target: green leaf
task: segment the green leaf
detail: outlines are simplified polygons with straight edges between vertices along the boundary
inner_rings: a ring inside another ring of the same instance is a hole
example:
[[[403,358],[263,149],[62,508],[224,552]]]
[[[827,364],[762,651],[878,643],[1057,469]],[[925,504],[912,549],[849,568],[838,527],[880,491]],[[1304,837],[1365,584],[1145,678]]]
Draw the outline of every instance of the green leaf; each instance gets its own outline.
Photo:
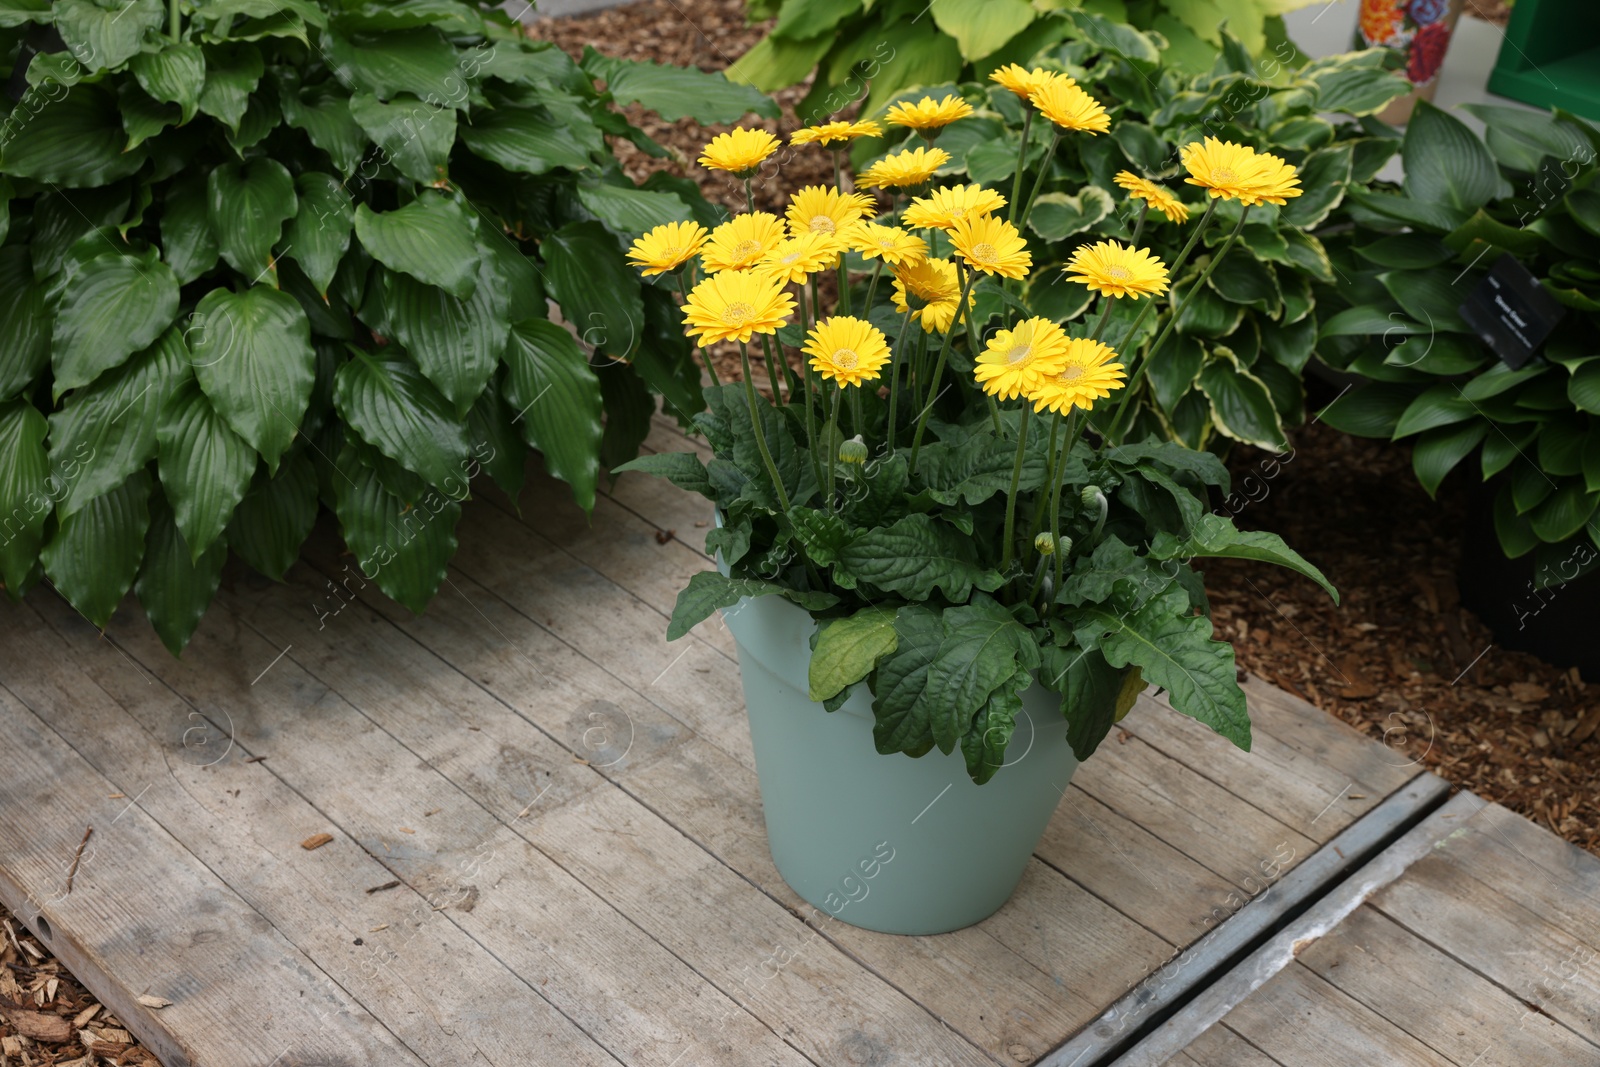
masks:
[[[1349,142],[1314,151],[1299,165],[1302,195],[1292,199],[1280,210],[1281,221],[1289,226],[1309,230],[1321,225],[1342,201],[1351,176],[1352,148]]]
[[[287,571],[299,556],[300,547],[310,532],[318,512],[316,469],[302,450],[288,454],[275,476],[269,476],[265,468],[259,469],[250,489],[235,510],[226,532],[227,545],[253,568],[276,581],[282,581]]]
[[[1347,200],[1362,211],[1374,213],[1381,218],[1398,220],[1426,231],[1445,234],[1464,224],[1471,216],[1471,210],[1457,208],[1444,201],[1433,201],[1350,188],[1347,192]],[[1362,217],[1358,210],[1357,217]]]
[[[1407,196],[1417,201],[1441,203],[1471,213],[1502,193],[1503,182],[1493,159],[1483,144],[1467,126],[1430,103],[1423,101],[1418,103],[1407,125],[1401,150],[1404,167],[1403,190]]]
[[[394,211],[375,213],[363,203],[356,208],[354,224],[357,237],[374,258],[386,267],[443,289],[462,301],[470,298],[476,288],[480,254],[475,239],[473,222],[459,202],[447,196],[429,193]]]
[[[34,281],[28,246],[20,245],[0,246],[0,291],[8,295],[0,303],[0,398],[11,397],[31,385],[50,362],[50,318],[47,312],[44,286]]]
[[[807,77],[837,40],[832,34],[821,33],[804,40],[780,39],[771,35],[764,37],[727,68],[725,75],[733,83],[751,85],[764,92],[771,92],[794,85]]]
[[[144,554],[146,530],[149,524],[148,499],[151,485],[146,471],[135,471],[118,487],[99,496],[62,521],[56,533],[39,556],[46,574],[57,590],[96,627],[103,629],[120,601],[133,584]]]
[[[600,465],[602,399],[600,381],[568,331],[545,319],[530,319],[513,324],[504,357],[509,372],[503,384],[507,401],[517,413],[514,422],[526,443],[544,453],[546,470],[571,484],[576,501],[587,513],[593,509]]]
[[[732,124],[751,112],[766,118],[778,118],[778,105],[763,93],[747,85],[736,84],[721,72],[706,72],[693,67],[668,66],[648,61],[634,61],[605,56],[586,45],[582,63],[585,70],[593,76],[604,80],[607,90],[618,105],[639,104],[670,122],[691,118],[702,124]],[[860,0],[843,0],[859,7]],[[813,35],[823,31],[812,28],[809,33]]]
[[[865,678],[875,667],[880,658],[896,651],[899,639],[894,626],[896,614],[893,608],[869,607],[847,617],[822,623],[817,635],[808,670],[809,695],[812,701],[822,701],[832,697]]]
[[[425,501],[412,508],[384,488],[374,471],[357,461],[348,447],[337,462],[334,511],[340,522],[347,545],[356,556],[361,572],[384,592],[416,614],[420,614],[446,577],[447,565],[457,546],[455,530],[461,511],[460,505],[433,490]]]
[[[935,22],[942,31],[955,38],[963,58],[969,61],[979,59],[995,51],[1029,26],[1038,15],[1028,0],[931,0],[930,9]]]
[[[1470,293],[1470,287],[1455,284],[1460,272],[1430,268],[1421,270],[1391,271],[1379,275],[1379,280],[1411,319],[1427,324],[1429,331],[1472,332],[1456,310]]]
[[[937,587],[951,602],[965,602],[974,588],[993,590],[1001,584],[1001,576],[980,566],[973,541],[953,527],[922,514],[912,514],[889,526],[870,529],[857,535],[843,547],[834,573],[835,581],[849,588],[863,582],[880,590],[914,600],[927,599]]]
[[[91,383],[102,373],[123,363],[130,355],[152,343],[172,322],[178,310],[178,281],[170,268],[151,250],[139,257],[110,253],[97,256],[84,264],[65,286],[56,315],[52,340],[52,356],[55,373],[53,392],[57,398],[70,389]]]
[[[694,574],[678,595],[667,633],[667,640],[672,641],[686,635],[694,626],[710,616],[713,611],[730,607],[747,597],[781,595],[809,611],[825,610],[838,602],[836,595],[820,592],[800,592],[775,583],[755,579],[726,577],[715,571],[702,571]]]
[[[1437,428],[1423,433],[1416,441],[1412,456],[1413,468],[1419,481],[1431,497],[1436,495],[1439,486],[1445,476],[1483,441],[1489,429],[1489,424],[1482,420],[1474,420],[1467,423]]]
[[[41,544],[44,525],[53,507],[52,481],[63,477],[52,472],[44,444],[48,426],[45,419],[26,399],[0,405],[0,534],[0,578],[15,600],[32,569]]]
[[[13,114],[8,139],[0,144],[0,172],[12,178],[30,178],[64,188],[100,187],[136,172],[146,159],[145,146],[126,152],[126,134],[115,96],[97,87],[77,84],[61,97],[19,119]]]
[[[1438,239],[1422,233],[1407,233],[1384,237],[1368,245],[1355,248],[1356,252],[1364,258],[1379,265],[1392,268],[1415,269],[1437,266],[1447,262],[1453,257],[1451,249]]]
[[[1148,683],[1167,689],[1173,708],[1207,725],[1245,751],[1250,749],[1250,722],[1244,695],[1237,683],[1232,645],[1212,639],[1212,627],[1208,618],[1189,614],[1188,594],[1177,588],[1149,600],[1133,614],[1121,615],[1097,605],[1077,609],[1080,637],[1091,633],[1099,650],[1114,669],[1136,663]]]
[[[1147,375],[1159,405],[1168,412],[1174,408],[1180,398],[1186,393],[1198,374],[1205,357],[1205,350],[1198,340],[1184,335],[1175,335],[1164,348],[1161,358],[1147,365]]]
[[[127,134],[126,148],[132,150],[159,134],[163,130],[178,123],[181,117],[181,111],[177,106],[154,101],[133,82],[123,82],[118,88],[118,96],[125,130]]]
[[[175,522],[171,508],[160,494],[154,494],[143,560],[134,587],[140,602],[162,642],[174,656],[180,655],[218,589],[222,568],[228,556],[227,542],[217,539],[204,552],[193,554]]]
[[[1271,268],[1240,249],[1227,258],[1224,268],[1213,273],[1208,283],[1215,292],[1229,302],[1249,306],[1273,318],[1280,313],[1282,298],[1276,276]]]
[[[1590,493],[1582,479],[1565,479],[1547,499],[1527,515],[1533,530],[1542,541],[1558,544],[1572,537],[1584,528],[1600,504],[1600,493]]]
[[[787,0],[781,6],[776,23],[771,32],[773,36],[782,39],[803,39],[819,33],[835,31],[841,21],[862,10],[864,0]]]
[[[1236,528],[1230,518],[1213,513],[1204,516],[1190,528],[1188,538],[1181,541],[1168,535],[1158,535],[1159,547],[1152,545],[1151,557],[1162,559],[1183,559],[1199,557],[1247,559],[1271,563],[1288,568],[1316,582],[1338,603],[1338,593],[1321,571],[1287,546],[1278,535],[1263,531],[1243,531]]]
[[[688,207],[675,195],[622,186],[595,183],[578,185],[576,191],[580,202],[586,210],[615,230],[638,235],[668,221],[690,221],[692,217]]]
[[[931,724],[932,711],[937,702],[927,698],[927,677],[943,639],[944,629],[941,614],[919,603],[900,607],[895,616],[896,649],[882,658],[873,686],[874,738],[877,751],[882,754],[901,752],[923,754],[934,745]]]
[[[353,349],[353,358],[337,370],[334,386],[334,404],[340,415],[369,444],[423,478],[431,486],[440,487],[460,477],[468,462],[469,447],[460,416],[414,364],[401,360],[380,360]]]
[[[16,28],[31,22],[48,25],[53,21],[53,0],[0,0],[0,28]]]
[[[1083,761],[1092,756],[1115,722],[1117,699],[1125,672],[1113,669],[1099,651],[1051,646],[1046,649],[1046,665],[1041,670],[1041,680],[1062,694],[1061,709],[1068,726],[1067,739],[1077,759]]]
[[[284,236],[284,254],[298,262],[318,293],[326,297],[339,264],[348,248],[354,213],[350,195],[336,178],[322,171],[305,171],[295,181],[297,210]]]
[[[194,43],[168,41],[159,51],[138,53],[132,57],[129,67],[146,93],[155,100],[176,104],[181,108],[181,123],[187,124],[195,115],[206,80],[205,56],[200,46]]]
[[[160,480],[175,520],[191,552],[191,560],[196,563],[221,535],[239,501],[244,497],[256,465],[255,451],[229,428],[194,381],[189,379],[176,388],[162,409],[157,432]]]
[[[1600,414],[1600,360],[1583,363],[1574,369],[1567,386],[1567,394],[1576,408],[1594,414]]]
[[[1046,240],[1057,240],[1089,229],[1115,211],[1115,202],[1109,193],[1097,186],[1087,185],[1074,197],[1061,192],[1044,193],[1035,200],[1028,218],[1028,228]]]
[[[232,267],[253,282],[259,280],[273,265],[272,249],[281,236],[284,222],[296,214],[297,206],[294,180],[285,166],[274,159],[259,158],[246,163],[225,163],[212,170],[207,181],[208,220],[222,256]]]
[[[1341,311],[1322,323],[1320,331],[1320,337],[1379,335],[1386,338],[1430,333],[1427,326],[1411,321],[1398,311],[1386,311],[1379,306],[1363,305]]]
[[[220,254],[216,238],[210,227],[205,177],[197,172],[178,176],[166,189],[160,221],[160,227],[163,258],[172,269],[180,285],[187,285],[212,269]]]
[[[1020,693],[1032,684],[1031,673],[1020,668],[1013,679],[998,686],[973,717],[967,730],[960,740],[960,745],[969,776],[976,785],[984,785],[1005,763],[1005,752],[1014,733],[1016,717],[1023,709]]]
[[[979,597],[971,605],[949,608],[943,613],[944,635],[927,673],[927,690],[938,697],[930,710],[930,727],[936,746],[948,754],[967,732],[975,715],[997,690],[1006,685],[1017,695],[1032,682],[1026,670],[1039,664],[1037,645],[1033,635],[990,597]]]
[[[696,453],[688,452],[652,453],[640,456],[614,469],[611,473],[617,476],[630,470],[666,478],[681,489],[714,499],[715,492],[704,465]]]
[[[388,100],[400,93],[410,93],[422,99],[450,100],[460,94],[458,53],[437,29],[430,26],[372,34],[343,34],[334,32],[323,35],[326,57],[337,78],[354,92],[367,92]]]
[[[1212,405],[1212,421],[1218,431],[1229,438],[1279,453],[1285,449],[1285,436],[1281,420],[1274,406],[1270,391],[1261,380],[1244,369],[1234,360],[1214,359],[1199,370],[1198,385]],[[1219,348],[1215,352],[1227,351]]]
[[[442,289],[422,283],[407,275],[383,271],[383,281],[389,326],[424,373],[454,405],[458,414],[463,416],[483,390],[507,345],[509,295],[487,256],[478,261],[478,279],[471,298],[462,301]]]
[[[1394,440],[1423,431],[1464,421],[1479,413],[1473,403],[1462,396],[1460,388],[1451,383],[1438,383],[1416,397],[1401,416],[1392,434]]]
[[[449,155],[457,136],[457,119],[455,109],[435,106],[409,94],[398,95],[388,103],[380,102],[374,95],[362,93],[353,96],[348,104],[351,115],[400,173],[415,181],[428,184],[447,178]]]
[[[259,82],[265,68],[261,52],[256,45],[247,42],[203,45],[207,77],[198,101],[198,110],[217,119],[236,134],[249,104],[249,98]]]
[[[558,167],[574,171],[591,169],[593,156],[603,150],[603,139],[597,125],[564,126],[541,111],[522,107],[506,106],[474,115],[472,124],[459,127],[459,139],[472,153],[514,172],[539,175]]]
[[[644,310],[638,275],[626,262],[616,239],[597,222],[570,223],[549,235],[540,243],[540,255],[546,267],[545,278],[551,296],[560,304],[564,318],[575,327],[585,342],[614,357],[627,358],[635,350],[644,332]]]
[[[303,130],[312,144],[326,152],[336,169],[347,177],[353,174],[365,154],[368,142],[365,132],[352,116],[347,98],[334,83],[324,83],[303,92],[287,87],[279,96],[285,122],[291,127]]]
[[[255,285],[238,294],[215,288],[199,301],[187,336],[192,350],[195,374],[208,398],[234,431],[257,450],[272,472],[295,436],[310,399],[316,364],[306,315],[291,295],[263,285]]]
[[[160,0],[101,0],[57,0],[53,8],[54,25],[74,56],[91,71],[118,67],[139,53],[143,39],[148,31],[160,29],[166,15]]]

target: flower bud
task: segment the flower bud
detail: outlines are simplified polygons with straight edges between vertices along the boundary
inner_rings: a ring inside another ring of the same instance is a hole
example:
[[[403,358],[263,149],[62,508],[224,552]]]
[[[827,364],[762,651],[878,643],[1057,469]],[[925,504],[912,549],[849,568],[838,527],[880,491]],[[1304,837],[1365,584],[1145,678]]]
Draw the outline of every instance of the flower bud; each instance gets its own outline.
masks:
[[[1073,541],[1071,537],[1063,536],[1058,541],[1056,547],[1057,551],[1064,555],[1070,554],[1073,546]]]
[[[1054,537],[1048,532],[1040,532],[1034,540],[1034,546],[1037,552],[1044,556],[1053,555],[1056,549],[1056,543]]]
[[[1098,486],[1090,484],[1082,490],[1081,497],[1082,506],[1086,508],[1098,508],[1103,498],[1103,492]]]
[[[841,443],[839,451],[839,461],[846,464],[861,465],[865,464],[868,458],[868,449],[861,436],[858,435]]]

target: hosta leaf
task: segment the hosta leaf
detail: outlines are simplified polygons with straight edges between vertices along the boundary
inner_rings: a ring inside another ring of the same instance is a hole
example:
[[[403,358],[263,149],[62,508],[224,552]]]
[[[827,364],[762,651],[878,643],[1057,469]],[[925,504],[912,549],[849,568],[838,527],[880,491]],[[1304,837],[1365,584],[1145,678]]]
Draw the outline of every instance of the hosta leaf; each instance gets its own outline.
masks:
[[[1085,186],[1076,197],[1060,192],[1044,193],[1035,201],[1028,218],[1028,227],[1045,240],[1057,240],[1090,228],[1110,214],[1115,208],[1115,203],[1110,194],[1096,186]]]
[[[543,453],[548,473],[571,484],[576,501],[586,512],[593,509],[600,465],[602,397],[599,380],[568,331],[542,318],[515,323],[503,355],[508,369],[503,388],[508,405],[516,412],[514,423],[525,442]]]
[[[343,419],[368,443],[435,487],[460,478],[467,464],[469,448],[462,422],[445,398],[412,363],[401,360],[380,360],[352,349],[353,358],[341,367],[335,377],[334,404]]]
[[[493,379],[477,400],[467,416],[467,429],[473,457],[505,493],[515,506],[519,500],[525,476],[526,450],[512,422],[514,413],[508,409]]]
[[[818,633],[808,669],[809,696],[812,701],[825,701],[865,678],[874,668],[880,658],[895,651],[899,640],[895,628],[895,612],[893,608],[869,607],[847,617],[823,623]]]
[[[143,560],[134,587],[140,602],[162,642],[174,656],[180,655],[216,593],[228,551],[225,541],[216,540],[202,553],[193,554],[174,520],[172,509],[158,492],[151,497],[150,519]]]
[[[474,237],[474,224],[458,201],[442,195],[430,193],[397,210],[377,214],[362,203],[355,211],[355,231],[363,246],[384,266],[441,288],[462,301],[472,296],[476,284],[480,254]]]
[[[42,549],[40,558],[46,574],[57,590],[96,627],[104,628],[119,602],[132,586],[145,552],[145,537],[149,522],[148,501],[151,484],[147,473],[139,469],[116,488],[95,498],[80,510],[63,519],[51,541]]]
[[[208,219],[223,258],[254,284],[273,264],[272,248],[281,236],[284,222],[295,215],[297,207],[294,180],[284,165],[271,158],[258,158],[246,163],[225,163],[212,170],[207,181]]]
[[[468,5],[455,0],[367,0],[362,3],[348,3],[336,16],[337,24],[344,29],[382,31],[436,25],[453,34],[484,35],[485,25],[480,15]],[[277,0],[263,0],[271,4]]]
[[[0,535],[0,579],[15,599],[33,566],[42,540],[43,527],[54,505],[49,460],[44,444],[48,427],[45,418],[25,399],[0,405]]]
[[[152,343],[172,322],[178,310],[178,280],[171,269],[152,250],[141,256],[127,256],[113,253],[97,256],[85,263],[65,286],[57,311],[52,339],[52,360],[55,370],[54,395],[59,398],[65,391],[93,382],[101,373],[121,364],[128,356]]]
[[[53,3],[49,0],[0,0],[0,28],[16,28],[32,21],[46,26],[53,21]]]
[[[335,486],[335,512],[341,524],[346,542],[367,578],[375,582],[383,592],[415,613],[421,613],[445,578],[447,565],[457,546],[455,528],[461,513],[460,505],[434,491],[427,502],[411,508],[385,489],[374,472],[356,460],[353,451],[348,449],[339,457]]]
[[[50,361],[50,322],[46,309],[43,285],[33,280],[28,247],[23,245],[0,246],[0,289],[7,297],[0,301],[0,399],[11,397],[31,385]]]
[[[303,92],[288,86],[280,94],[280,104],[285,121],[289,126],[303,130],[312,144],[326,152],[336,169],[345,176],[350,176],[361,162],[368,145],[366,133],[352,116],[347,97],[336,85],[331,83],[316,86]]]
[[[485,386],[507,345],[509,293],[486,256],[479,260],[478,282],[470,299],[461,300],[442,289],[425,284],[408,275],[384,270],[385,304],[390,328],[423,372],[455,407],[458,414],[464,416]]]
[[[312,529],[318,510],[316,469],[302,450],[288,455],[275,475],[269,476],[264,468],[259,469],[251,487],[235,510],[226,533],[227,543],[244,561],[261,573],[280,582],[298,556],[300,547]]]
[[[220,255],[216,238],[210,227],[205,175],[194,172],[178,176],[167,188],[161,213],[160,226],[163,259],[170,265],[180,284],[188,284],[211,270]]]
[[[181,117],[181,111],[177,106],[156,101],[145,93],[134,83],[124,82],[118,88],[119,104],[127,137],[126,148],[130,150],[139,146],[165,129],[178,123]]]
[[[830,593],[798,591],[776,583],[755,579],[726,577],[714,570],[696,572],[678,595],[667,633],[668,641],[675,640],[685,635],[696,625],[717,610],[729,607],[748,597],[779,595],[810,611],[824,611],[838,602],[838,598]]]
[[[1000,586],[1001,575],[984,569],[978,562],[975,544],[953,527],[922,514],[908,515],[890,526],[863,531],[841,549],[840,562],[835,569],[835,581],[847,580],[852,588],[858,582],[868,583],[880,590],[914,600],[927,599],[937,587],[953,602],[965,602],[974,587],[990,591]]]
[[[770,97],[750,86],[731,82],[720,72],[706,72],[693,67],[670,66],[648,61],[635,61],[605,56],[586,45],[582,63],[584,70],[602,81],[618,105],[639,104],[668,121],[691,118],[703,124],[726,124],[736,122],[746,114],[754,113],[770,119],[778,116],[778,106]],[[821,31],[813,30],[807,37]]]
[[[29,178],[66,188],[101,187],[137,171],[147,158],[145,146],[126,152],[126,136],[115,96],[93,85],[76,85],[60,98],[20,119],[14,116],[8,139],[0,143],[0,172],[14,178]]]
[[[198,102],[198,110],[218,119],[231,130],[236,132],[249,104],[249,96],[255,89],[265,69],[260,49],[254,44],[243,42],[231,44],[204,45],[206,77]]]
[[[449,154],[456,138],[457,126],[456,111],[450,108],[436,107],[409,94],[399,94],[386,104],[370,94],[359,93],[351,97],[349,107],[351,115],[400,173],[413,180],[427,184],[442,180],[447,176]]]
[[[1401,152],[1405,167],[1402,187],[1406,196],[1416,201],[1448,205],[1469,214],[1501,194],[1505,184],[1492,157],[1481,141],[1464,123],[1424,100],[1414,110],[1405,132]]]
[[[545,238],[540,246],[540,255],[546,266],[545,277],[552,298],[557,301],[567,322],[571,322],[586,342],[614,357],[627,358],[636,348],[644,331],[644,310],[638,275],[628,266],[616,239],[597,222],[570,223]]]
[[[1283,426],[1270,392],[1262,381],[1230,359],[1214,359],[1201,369],[1197,382],[1212,406],[1212,420],[1218,431],[1233,439],[1279,453],[1286,447]]]
[[[352,90],[369,92],[384,100],[401,93],[409,93],[424,99],[448,100],[459,91],[458,55],[454,47],[433,27],[422,27],[375,34],[341,34],[336,32],[324,35],[326,55],[337,78]]]
[[[297,261],[317,291],[325,297],[347,249],[353,224],[353,209],[350,194],[336,178],[322,171],[305,171],[295,181],[297,210],[284,235],[284,254]]]
[[[1427,430],[1464,421],[1479,413],[1472,402],[1463,396],[1461,388],[1452,383],[1440,383],[1430,387],[1414,399],[1401,416],[1393,432],[1393,439],[1398,439]]]
[[[91,71],[118,67],[138,53],[145,34],[162,26],[166,14],[160,0],[57,0],[53,9],[55,27],[73,55]]]
[[[1474,420],[1467,423],[1427,431],[1418,438],[1413,449],[1413,468],[1419,482],[1430,496],[1435,496],[1444,477],[1482,442],[1491,427],[1486,420]]]
[[[255,448],[273,471],[296,433],[310,399],[316,361],[305,314],[291,295],[264,285],[255,285],[238,294],[215,288],[199,301],[187,336],[192,350],[195,374],[209,399],[231,428]]]
[[[256,465],[256,452],[226,425],[195,381],[189,380],[180,385],[164,405],[157,430],[159,475],[165,496],[195,562],[213,545],[248,488]]]
[[[670,221],[691,221],[692,215],[687,206],[676,195],[616,185],[594,183],[577,186],[578,198],[586,210],[614,229],[631,234],[640,234],[662,223]]]
[[[1310,230],[1321,224],[1343,199],[1351,177],[1352,147],[1346,143],[1311,152],[1300,165],[1302,195],[1291,199],[1281,210],[1281,220],[1290,227]]]
[[[94,498],[114,488],[157,455],[156,427],[159,413],[169,396],[189,374],[189,354],[177,326],[167,330],[158,342],[85,388],[75,390],[49,419],[51,466],[61,484],[54,495],[58,516],[63,519]]]
[[[142,88],[153,99],[179,105],[183,123],[189,122],[196,112],[206,79],[205,54],[199,45],[186,42],[167,42],[157,51],[140,53],[132,57],[130,68]]]
[[[459,128],[459,139],[472,153],[514,172],[539,175],[559,166],[576,171],[591,168],[593,156],[604,148],[603,139],[596,125],[563,125],[538,110],[522,107],[506,106],[474,114],[472,123]]]
[[[1205,350],[1198,340],[1184,335],[1175,335],[1164,347],[1161,358],[1147,365],[1147,375],[1156,398],[1163,410],[1170,412],[1187,392],[1197,376],[1205,358]]]

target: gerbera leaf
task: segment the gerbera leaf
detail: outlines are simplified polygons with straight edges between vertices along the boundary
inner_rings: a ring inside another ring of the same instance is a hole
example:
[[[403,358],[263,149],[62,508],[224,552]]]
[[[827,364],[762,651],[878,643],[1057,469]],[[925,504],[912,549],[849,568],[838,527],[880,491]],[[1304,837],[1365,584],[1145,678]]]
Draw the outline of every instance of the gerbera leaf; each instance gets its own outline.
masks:
[[[980,566],[974,541],[953,527],[922,514],[912,514],[889,526],[865,531],[841,547],[839,562],[834,569],[835,581],[850,589],[863,582],[884,592],[897,594],[912,600],[926,600],[938,588],[953,602],[964,602],[975,588],[993,591],[1004,581],[999,573]]]
[[[1168,534],[1158,534],[1151,544],[1150,556],[1157,559],[1185,559],[1203,557],[1248,559],[1272,563],[1288,568],[1316,582],[1338,603],[1339,597],[1337,591],[1320,570],[1286,545],[1278,535],[1263,531],[1242,531],[1236,528],[1230,518],[1209,513],[1192,525],[1187,538],[1178,538]]]
[[[756,579],[727,577],[716,571],[697,572],[678,595],[667,633],[668,641],[682,637],[717,610],[733,606],[746,597],[780,595],[811,612],[826,610],[838,602],[838,597],[824,592],[795,590],[777,583]]]
[[[869,607],[851,616],[825,622],[817,632],[808,672],[809,696],[814,701],[826,700],[865,678],[876,666],[880,658],[896,651],[899,640],[895,627],[895,608]]]

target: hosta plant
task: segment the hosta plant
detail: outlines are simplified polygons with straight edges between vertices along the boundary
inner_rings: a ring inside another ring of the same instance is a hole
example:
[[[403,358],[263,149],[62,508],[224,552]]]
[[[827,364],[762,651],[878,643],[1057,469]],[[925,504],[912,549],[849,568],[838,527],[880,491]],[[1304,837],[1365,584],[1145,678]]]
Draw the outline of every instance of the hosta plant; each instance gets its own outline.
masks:
[[[1099,295],[1086,314],[1063,317],[1016,295],[1062,268],[1034,263],[1025,232],[1030,202],[978,183],[941,187],[933,178],[945,155],[933,142],[970,109],[956,97],[906,107],[889,119],[918,131],[919,145],[884,158],[860,180],[894,192],[887,215],[866,195],[821,186],[794,191],[784,222],[758,211],[736,217],[709,234],[668,226],[640,241],[635,258],[658,277],[676,275],[684,294],[683,323],[700,344],[737,344],[743,381],[707,389],[709,410],[695,419],[714,453],[707,463],[692,453],[643,456],[621,468],[658,473],[714,502],[721,524],[707,537],[723,568],[695,575],[680,595],[668,631],[672,638],[746,597],[783,596],[816,618],[809,695],[835,710],[858,684],[871,689],[877,750],[914,756],[960,749],[972,780],[985,783],[1003,763],[1024,690],[1037,683],[1059,693],[1069,739],[1079,758],[1088,757],[1147,682],[1167,689],[1176,708],[1248,748],[1249,720],[1229,644],[1214,640],[1195,556],[1233,556],[1283,563],[1328,587],[1320,573],[1271,534],[1240,531],[1208,505],[1211,491],[1226,491],[1228,476],[1217,456],[1165,441],[1128,439],[1121,397],[1163,353],[1171,322],[1152,340],[1137,324],[1167,293],[1168,266],[1143,248],[1109,242],[1076,261],[1065,283]],[[1186,146],[1190,178],[1213,204],[1257,205],[1295,197],[1298,178],[1283,160],[1231,143]],[[1029,94],[1043,121],[1069,139],[1105,137],[1110,116],[1087,92],[1060,75],[1040,75]],[[737,134],[707,147],[706,163],[748,175],[777,145]],[[841,145],[871,129],[843,121],[803,131],[796,139]],[[1191,252],[1217,214],[1207,207],[1186,224]],[[818,279],[837,271],[839,303],[827,308]],[[1002,309],[991,326],[976,311],[992,299]],[[1141,195],[1169,199],[1172,191],[1150,182]]]
[[[205,0],[0,0],[0,68],[21,91],[0,123],[0,580],[13,598],[45,579],[99,626],[132,587],[167,646],[180,651],[215,592],[227,550],[276,579],[293,563],[322,503],[333,510],[361,569],[392,597],[420,611],[442,580],[467,484],[481,468],[515,496],[529,446],[592,507],[599,470],[635,455],[659,395],[684,414],[701,408],[698,371],[665,292],[642,284],[623,259],[627,241],[662,218],[715,220],[688,181],[658,174],[641,188],[622,174],[606,139],[622,137],[659,156],[664,152],[624,118],[619,106],[639,102],[668,117],[730,122],[752,110],[775,115],[770,101],[717,75],[587,55],[579,65],[489,4],[454,0]]]
[[[1501,547],[1513,559],[1533,552],[1538,586],[1562,583],[1600,559],[1600,412],[1600,193],[1594,182],[1600,134],[1593,125],[1562,112],[1543,115],[1493,106],[1468,106],[1487,128],[1483,139],[1446,113],[1423,103],[1408,124],[1401,151],[1406,173],[1400,188],[1377,188],[1358,195],[1361,228],[1340,260],[1340,296],[1351,305],[1323,322],[1323,359],[1366,380],[1334,401],[1322,419],[1351,433],[1412,442],[1414,473],[1431,495],[1452,470],[1466,462],[1485,481],[1495,480],[1494,521]],[[1515,369],[1483,343],[1460,311],[1497,260],[1509,254],[1566,310],[1540,352]]]

